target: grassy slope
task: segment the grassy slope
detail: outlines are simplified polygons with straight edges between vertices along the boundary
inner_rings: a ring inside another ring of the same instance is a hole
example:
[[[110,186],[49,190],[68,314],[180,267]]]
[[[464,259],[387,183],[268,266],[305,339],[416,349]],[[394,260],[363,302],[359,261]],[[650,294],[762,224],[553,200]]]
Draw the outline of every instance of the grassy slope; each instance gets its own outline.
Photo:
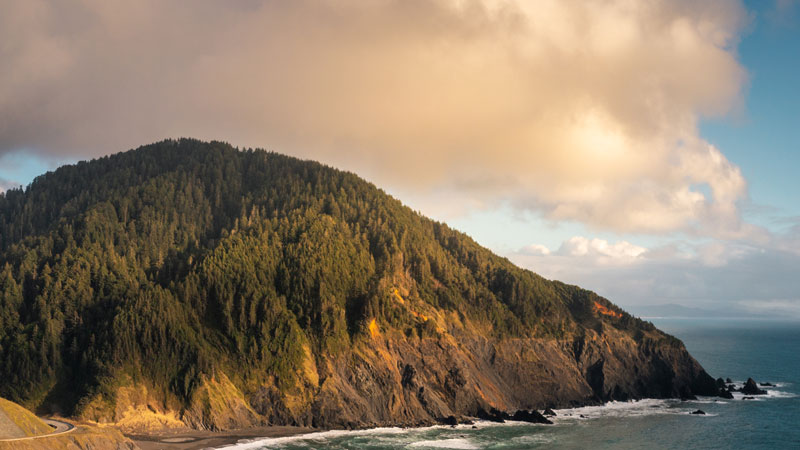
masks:
[[[119,431],[110,427],[80,425],[74,432],[36,439],[0,442],[0,450],[125,450],[134,450],[138,448]]]
[[[41,420],[31,412],[24,408],[10,401],[0,398],[0,411],[6,414],[9,419],[27,436],[35,436],[45,434],[52,432],[52,428]]]

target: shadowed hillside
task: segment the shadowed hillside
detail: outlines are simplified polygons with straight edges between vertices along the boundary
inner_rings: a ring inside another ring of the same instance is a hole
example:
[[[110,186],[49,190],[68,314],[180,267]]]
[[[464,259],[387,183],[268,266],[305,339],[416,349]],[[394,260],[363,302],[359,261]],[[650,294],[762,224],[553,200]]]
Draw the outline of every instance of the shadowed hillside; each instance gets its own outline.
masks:
[[[676,339],[635,318],[590,291],[543,278],[491,253],[463,234],[419,215],[357,176],[316,163],[258,150],[239,151],[226,144],[183,139],[165,141],[108,157],[64,167],[37,178],[25,191],[11,190],[0,196],[0,380],[0,395],[33,407],[136,429],[169,426],[226,429],[266,423],[342,427],[428,423],[450,415],[470,415],[493,406],[501,410],[592,403],[613,399],[680,396],[717,392],[712,380]]]

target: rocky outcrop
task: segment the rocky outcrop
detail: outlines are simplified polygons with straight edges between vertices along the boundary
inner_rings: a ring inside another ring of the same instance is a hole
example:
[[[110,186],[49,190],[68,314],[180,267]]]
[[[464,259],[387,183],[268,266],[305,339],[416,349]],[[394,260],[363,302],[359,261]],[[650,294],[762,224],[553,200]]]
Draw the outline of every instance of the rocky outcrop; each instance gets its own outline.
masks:
[[[187,425],[197,429],[206,429],[214,431],[257,426],[263,423],[262,419],[245,400],[238,388],[221,372],[209,378],[204,378],[201,387],[194,391],[189,408],[184,411],[182,418]]]
[[[548,419],[542,414],[535,410],[528,411],[526,410],[519,410],[511,416],[511,420],[531,423],[546,424],[552,424],[553,422]]]
[[[749,396],[756,395],[764,395],[768,393],[764,390],[760,389],[757,384],[752,378],[748,378],[745,384],[741,390],[742,393]]]
[[[113,393],[113,401],[109,402],[102,396],[98,395],[82,407],[77,415],[79,420],[107,423],[112,423],[125,432],[135,432],[139,433],[157,430],[183,428],[187,426],[180,418],[180,410],[177,403],[167,404],[160,397],[156,390],[141,383],[135,383],[129,376],[120,376],[120,384]]]
[[[121,377],[126,384],[117,388],[113,397],[114,402],[106,402],[103,397],[98,396],[82,408],[77,419],[112,424],[126,433],[145,433],[170,429],[180,429],[189,428],[214,431],[228,430],[263,425],[265,421],[263,416],[257,413],[239,390],[224,373],[218,372],[211,376],[203,376],[200,384],[193,392],[187,407],[181,408],[178,402],[164,402],[153,390],[142,384],[135,383],[128,377]],[[282,404],[276,398],[276,404]],[[286,418],[292,417],[287,414]]]
[[[734,398],[731,392],[727,390],[723,389],[721,389],[718,395],[718,397],[726,399],[732,399]]]
[[[492,408],[488,411],[480,407],[475,415],[478,419],[498,423],[503,423],[511,418],[511,417],[507,412],[501,411],[495,408]]]

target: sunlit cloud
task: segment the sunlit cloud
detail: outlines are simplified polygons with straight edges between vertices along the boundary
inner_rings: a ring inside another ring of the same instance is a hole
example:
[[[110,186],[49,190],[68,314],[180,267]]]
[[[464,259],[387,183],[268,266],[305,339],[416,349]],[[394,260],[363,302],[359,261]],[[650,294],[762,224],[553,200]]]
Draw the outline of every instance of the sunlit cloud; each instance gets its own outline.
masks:
[[[800,252],[795,252],[792,245],[797,237],[790,234],[775,235],[773,242],[766,246],[753,246],[740,242],[713,241],[704,243],[674,242],[651,249],[624,241],[612,242],[595,238],[591,239],[579,236],[568,239],[555,251],[540,245],[529,246],[507,255],[511,260],[521,266],[537,272],[548,278],[560,280],[594,290],[626,307],[635,309],[643,305],[676,304],[718,310],[723,317],[732,307],[743,313],[750,311],[772,316],[800,318],[800,279],[794,274],[800,265]]]
[[[89,0],[77,4],[36,0],[6,1],[0,21],[0,52],[5,68],[0,74],[0,153],[23,147],[62,157],[90,156],[119,151],[166,137],[191,136],[262,147],[328,162],[357,172],[409,198],[447,199],[446,204],[418,202],[427,214],[457,204],[486,209],[501,200],[552,219],[576,221],[601,229],[658,233],[680,230],[706,235],[739,236],[753,232],[740,219],[737,203],[747,196],[747,185],[739,169],[697,133],[699,118],[727,114],[739,107],[746,74],[736,58],[735,45],[747,17],[739,3],[726,1],[485,1],[308,1],[274,2],[149,1],[121,3]]]
[[[564,242],[560,248],[558,253],[563,255],[574,256],[580,256],[595,255],[615,259],[634,259],[643,255],[648,249],[630,243],[626,241],[620,241],[615,243],[611,243],[606,240],[600,239],[590,239],[580,236],[576,236]]]

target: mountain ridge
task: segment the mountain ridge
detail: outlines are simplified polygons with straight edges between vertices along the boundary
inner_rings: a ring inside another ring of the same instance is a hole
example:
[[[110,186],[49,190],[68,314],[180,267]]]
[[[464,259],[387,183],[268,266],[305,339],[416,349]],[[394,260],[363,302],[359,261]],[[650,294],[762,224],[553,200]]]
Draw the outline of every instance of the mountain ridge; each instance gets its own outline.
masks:
[[[36,178],[28,188],[0,193],[0,377],[12,381],[0,387],[0,395],[38,409],[127,427],[178,426],[222,430],[268,423],[332,428],[428,424],[449,416],[475,415],[481,409],[511,410],[585,404],[645,397],[679,397],[717,393],[712,379],[688,353],[680,341],[635,318],[593,292],[540,277],[483,248],[466,235],[416,213],[355,174],[261,150],[238,150],[225,143],[185,139],[161,141],[138,149],[64,167]]]

